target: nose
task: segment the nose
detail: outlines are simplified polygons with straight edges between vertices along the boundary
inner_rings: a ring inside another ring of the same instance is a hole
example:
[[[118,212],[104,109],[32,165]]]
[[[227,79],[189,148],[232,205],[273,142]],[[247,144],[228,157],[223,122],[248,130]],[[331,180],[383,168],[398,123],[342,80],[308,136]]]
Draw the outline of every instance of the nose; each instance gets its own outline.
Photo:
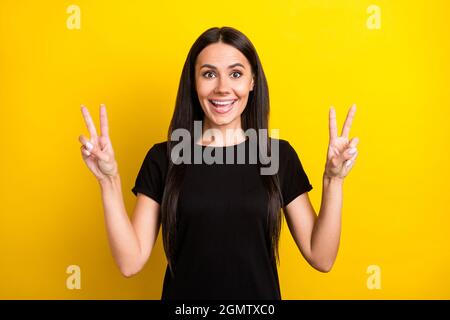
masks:
[[[217,85],[214,91],[217,94],[226,94],[230,93],[229,85],[228,83],[228,79],[225,78],[227,77],[219,77],[217,83]]]

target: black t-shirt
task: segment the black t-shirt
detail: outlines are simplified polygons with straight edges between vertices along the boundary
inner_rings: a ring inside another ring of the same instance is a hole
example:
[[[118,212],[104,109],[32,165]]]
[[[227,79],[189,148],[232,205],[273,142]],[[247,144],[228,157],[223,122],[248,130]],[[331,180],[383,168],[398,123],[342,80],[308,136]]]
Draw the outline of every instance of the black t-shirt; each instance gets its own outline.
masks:
[[[173,278],[167,265],[163,286],[162,299],[281,299],[281,295],[276,263],[271,258],[270,240],[266,231],[268,199],[257,164],[249,164],[247,159],[247,164],[187,164],[180,192],[178,206],[179,226],[177,237],[177,250],[175,279]],[[167,142],[156,143],[147,153],[132,189],[133,194],[141,193],[161,204],[168,165],[167,150]],[[301,194],[312,189],[311,185],[295,150],[286,140],[279,139],[279,168],[278,172],[283,202],[285,206]],[[217,149],[222,149],[224,156],[228,147],[237,150],[237,146],[244,144],[248,153],[249,139],[234,146],[219,147],[201,146],[202,150],[209,149],[214,155]]]

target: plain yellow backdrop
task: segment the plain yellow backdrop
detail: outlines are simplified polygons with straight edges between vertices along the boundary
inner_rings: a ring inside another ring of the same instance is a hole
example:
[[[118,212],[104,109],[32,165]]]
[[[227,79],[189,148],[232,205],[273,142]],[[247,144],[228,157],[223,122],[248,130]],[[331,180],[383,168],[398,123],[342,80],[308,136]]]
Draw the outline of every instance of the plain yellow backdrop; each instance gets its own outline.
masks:
[[[24,1],[2,0],[0,7],[0,298],[52,299],[159,299],[166,265],[160,234],[153,252],[144,270],[134,278],[123,278],[114,264],[107,242],[99,186],[81,159],[78,135],[87,133],[80,110],[80,104],[86,104],[98,126],[100,102],[107,105],[111,136],[119,164],[126,207],[130,215],[136,202],[131,190],[145,154],[153,144],[164,140],[173,109],[181,70],[190,46],[203,31],[214,26],[233,26],[246,34],[256,46],[268,79],[271,102],[270,127],[280,129],[280,137],[294,145],[314,188],[309,194],[317,212],[320,208],[322,176],[328,142],[328,109],[335,105],[340,133],[348,108],[356,102],[357,110],[350,136],[360,138],[358,161],[344,183],[343,225],[340,250],[332,272],[323,274],[312,269],[301,256],[285,224],[281,236],[279,273],[283,299],[450,299],[450,223],[448,199],[449,165],[449,101],[450,59],[448,1],[261,1],[125,1]],[[68,290],[66,268],[77,264],[81,270],[81,290]],[[381,289],[369,289],[367,268],[373,264],[380,268]],[[80,8],[80,29],[67,28],[70,4]],[[368,7],[374,3],[380,10],[381,29],[371,28]]]

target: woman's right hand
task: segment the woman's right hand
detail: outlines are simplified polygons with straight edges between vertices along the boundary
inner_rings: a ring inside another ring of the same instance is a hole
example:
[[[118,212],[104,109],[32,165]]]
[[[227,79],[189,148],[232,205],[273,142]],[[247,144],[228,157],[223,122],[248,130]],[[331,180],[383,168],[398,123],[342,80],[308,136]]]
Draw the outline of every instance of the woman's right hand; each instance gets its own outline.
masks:
[[[79,140],[82,144],[81,149],[82,157],[87,166],[97,179],[100,182],[110,177],[118,176],[118,168],[111,142],[109,136],[108,120],[105,105],[101,104],[100,107],[100,125],[101,135],[98,137],[95,126],[87,108],[82,104],[81,109],[87,127],[90,134],[90,139],[82,135],[79,136]]]

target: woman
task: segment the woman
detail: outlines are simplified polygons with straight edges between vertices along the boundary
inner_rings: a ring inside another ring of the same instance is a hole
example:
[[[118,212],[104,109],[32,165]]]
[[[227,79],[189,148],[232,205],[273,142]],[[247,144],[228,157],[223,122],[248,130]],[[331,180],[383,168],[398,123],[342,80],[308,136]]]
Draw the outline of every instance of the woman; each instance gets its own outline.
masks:
[[[277,269],[279,236],[283,209],[291,233],[301,253],[311,266],[322,272],[328,272],[336,259],[340,237],[343,182],[355,162],[358,139],[347,140],[355,110],[354,105],[349,111],[341,136],[337,135],[335,109],[330,108],[330,140],[323,179],[322,202],[318,218],[309,200],[308,193],[312,187],[295,151],[286,140],[268,138],[269,97],[267,83],[260,60],[250,40],[236,29],[224,27],[207,29],[194,43],[187,57],[181,76],[175,108],[168,132],[168,141],[154,144],[145,157],[132,191],[137,197],[136,208],[130,222],[124,205],[118,168],[108,133],[108,126],[105,105],[100,107],[101,136],[97,136],[95,127],[87,109],[83,105],[81,110],[92,138],[80,137],[82,157],[100,184],[109,240],[114,258],[121,272],[128,278],[142,269],[151,254],[161,223],[165,251],[168,263],[164,281],[162,299],[281,299]],[[244,164],[224,162],[208,163],[192,161],[175,162],[182,156],[186,159],[194,160],[191,151],[185,149],[176,156],[177,144],[174,138],[180,131],[189,135],[188,145],[202,154],[220,158],[232,151],[232,155],[244,150]],[[247,134],[250,129],[258,134],[256,154],[261,155],[265,149],[270,158],[278,161],[279,168],[275,174],[261,174],[261,170],[268,164],[261,161],[249,163],[254,144]],[[195,125],[202,121],[199,135],[195,136]]]

